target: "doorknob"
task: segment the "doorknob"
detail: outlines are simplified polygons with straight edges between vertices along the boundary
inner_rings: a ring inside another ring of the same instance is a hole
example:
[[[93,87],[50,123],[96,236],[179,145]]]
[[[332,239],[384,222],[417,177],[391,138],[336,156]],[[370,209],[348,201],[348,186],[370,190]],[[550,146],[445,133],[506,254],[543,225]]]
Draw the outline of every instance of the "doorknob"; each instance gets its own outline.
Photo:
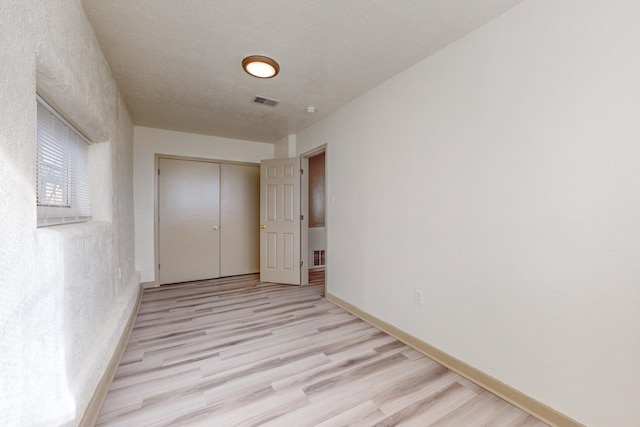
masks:
[[[265,224],[261,224],[260,227],[260,229],[266,229],[266,225]]]
[[[216,225],[214,225],[213,228],[214,231],[217,231],[218,230],[218,226]]]

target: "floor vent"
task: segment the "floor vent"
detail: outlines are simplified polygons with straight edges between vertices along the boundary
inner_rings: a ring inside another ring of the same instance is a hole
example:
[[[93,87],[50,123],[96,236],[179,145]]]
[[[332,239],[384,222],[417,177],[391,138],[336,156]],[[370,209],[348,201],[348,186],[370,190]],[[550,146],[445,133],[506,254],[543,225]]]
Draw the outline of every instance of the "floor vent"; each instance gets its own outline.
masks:
[[[325,250],[314,250],[313,253],[313,267],[318,267],[325,266]]]
[[[253,101],[253,102],[270,106],[274,107],[278,105],[280,101],[273,99],[257,96],[256,95]]]

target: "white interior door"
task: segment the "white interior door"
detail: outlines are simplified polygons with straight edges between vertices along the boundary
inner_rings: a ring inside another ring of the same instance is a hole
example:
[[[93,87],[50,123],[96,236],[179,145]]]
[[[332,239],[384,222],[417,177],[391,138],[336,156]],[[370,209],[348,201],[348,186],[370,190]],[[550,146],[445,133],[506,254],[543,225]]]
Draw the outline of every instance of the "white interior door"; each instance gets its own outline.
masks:
[[[207,162],[163,158],[159,158],[158,195],[159,278],[159,283],[164,284],[214,278],[220,277],[220,164]]]
[[[260,180],[260,270],[261,281],[300,285],[300,166],[298,158],[265,160],[261,161]]]

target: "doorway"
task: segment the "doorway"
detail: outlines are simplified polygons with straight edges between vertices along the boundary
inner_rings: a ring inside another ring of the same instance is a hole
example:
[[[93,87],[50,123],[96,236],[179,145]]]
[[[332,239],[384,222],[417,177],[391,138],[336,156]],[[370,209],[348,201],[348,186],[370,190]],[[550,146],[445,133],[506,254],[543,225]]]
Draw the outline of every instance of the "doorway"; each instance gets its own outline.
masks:
[[[303,258],[303,268],[301,272],[301,281],[302,285],[324,282],[327,260],[327,232],[326,213],[327,209],[326,174],[326,145],[301,155],[301,162],[304,172],[302,176],[302,198],[303,220],[301,224],[301,250]]]

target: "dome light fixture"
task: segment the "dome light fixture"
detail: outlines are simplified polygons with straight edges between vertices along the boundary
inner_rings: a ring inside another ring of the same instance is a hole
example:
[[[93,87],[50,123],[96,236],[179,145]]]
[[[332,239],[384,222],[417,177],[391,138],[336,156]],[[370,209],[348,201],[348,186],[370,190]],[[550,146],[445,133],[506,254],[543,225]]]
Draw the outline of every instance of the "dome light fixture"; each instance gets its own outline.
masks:
[[[243,70],[254,77],[266,79],[275,77],[279,72],[280,68],[277,62],[269,57],[257,55],[252,55],[243,59],[242,64]]]

